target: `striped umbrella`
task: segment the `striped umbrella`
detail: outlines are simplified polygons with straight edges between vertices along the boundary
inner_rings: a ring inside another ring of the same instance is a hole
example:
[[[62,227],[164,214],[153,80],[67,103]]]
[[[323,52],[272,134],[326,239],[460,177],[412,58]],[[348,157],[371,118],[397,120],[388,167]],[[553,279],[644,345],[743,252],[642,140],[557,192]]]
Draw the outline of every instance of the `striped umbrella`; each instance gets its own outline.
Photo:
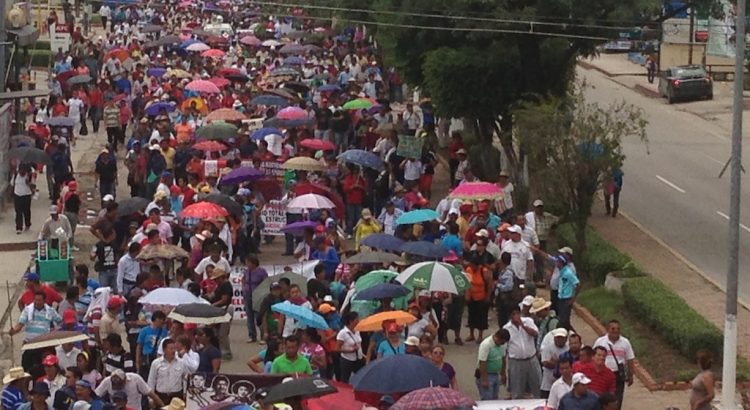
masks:
[[[395,278],[396,280],[406,286],[423,289],[430,291],[438,291],[456,294],[460,294],[468,288],[470,284],[466,275],[454,266],[446,263],[438,262],[422,262],[413,265],[407,268]]]

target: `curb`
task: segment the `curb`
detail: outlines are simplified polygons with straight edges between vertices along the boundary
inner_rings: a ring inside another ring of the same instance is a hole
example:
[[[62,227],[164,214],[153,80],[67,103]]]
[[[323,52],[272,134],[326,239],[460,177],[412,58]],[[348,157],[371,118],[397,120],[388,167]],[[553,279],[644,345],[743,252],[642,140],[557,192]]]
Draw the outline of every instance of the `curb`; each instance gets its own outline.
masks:
[[[600,72],[608,77],[627,76],[645,76],[647,75],[641,72],[635,73],[629,73],[615,74],[608,71],[598,66],[583,60],[580,60],[576,63],[585,69],[590,70],[594,70]]]
[[[592,70],[597,71],[605,75],[612,81],[622,86],[635,91],[646,97],[651,98],[660,99],[661,97],[658,91],[655,91],[647,87],[640,84],[633,86],[628,85],[616,80],[616,77],[621,76],[646,76],[642,73],[626,74],[613,74],[593,64],[583,61],[578,61],[578,65],[587,70]]]
[[[658,91],[655,91],[647,87],[640,84],[637,84],[633,87],[630,88],[633,89],[633,90],[647,97],[657,99],[661,99],[662,97]],[[618,84],[622,84],[618,82]]]

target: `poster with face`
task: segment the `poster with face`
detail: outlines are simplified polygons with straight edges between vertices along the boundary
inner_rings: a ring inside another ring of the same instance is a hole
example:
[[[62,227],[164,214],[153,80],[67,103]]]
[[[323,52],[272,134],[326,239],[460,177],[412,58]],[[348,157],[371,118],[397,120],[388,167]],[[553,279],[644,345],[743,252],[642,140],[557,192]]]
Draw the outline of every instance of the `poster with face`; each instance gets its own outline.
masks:
[[[189,376],[186,398],[187,410],[198,410],[203,407],[213,404],[227,402],[252,404],[253,400],[253,395],[258,388],[272,386],[281,383],[283,376],[271,375],[245,374],[241,375],[195,373]]]

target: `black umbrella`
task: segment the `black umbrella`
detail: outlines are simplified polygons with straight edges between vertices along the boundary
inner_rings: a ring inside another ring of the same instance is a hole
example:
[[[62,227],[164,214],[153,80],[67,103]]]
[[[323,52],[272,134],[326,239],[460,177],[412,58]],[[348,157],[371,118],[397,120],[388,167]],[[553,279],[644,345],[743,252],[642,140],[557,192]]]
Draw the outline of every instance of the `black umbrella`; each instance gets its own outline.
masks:
[[[346,264],[376,264],[391,263],[396,261],[400,259],[399,256],[391,253],[376,251],[372,252],[363,252],[352,256],[346,259]]]
[[[358,300],[378,300],[390,298],[396,298],[404,296],[410,293],[409,289],[399,284],[393,283],[382,283],[358,292],[356,298]]]
[[[193,34],[200,37],[209,37],[214,35],[214,33],[206,31],[202,29],[198,28],[194,28],[191,32]]]
[[[150,202],[148,199],[140,197],[131,197],[118,202],[118,214],[122,216],[144,211],[146,207]]]
[[[52,161],[49,155],[43,150],[33,147],[20,147],[18,148],[14,148],[9,151],[9,158],[15,160],[26,163],[43,164],[50,166],[52,166]]]
[[[173,35],[167,35],[154,41],[148,43],[144,46],[148,48],[163,46],[168,45],[178,44],[182,42],[179,36]]]
[[[318,397],[337,392],[337,389],[327,381],[318,377],[307,377],[305,378],[299,378],[277,385],[270,389],[263,401],[265,403],[271,403],[282,402],[290,398],[297,398]]]
[[[448,250],[440,245],[425,241],[410,241],[403,244],[400,251],[410,254],[432,259],[441,258],[448,254]]]
[[[198,303],[191,303],[178,306],[167,316],[182,323],[191,323],[209,325],[228,322],[231,320],[231,316],[227,313],[225,309],[206,304]]]
[[[237,202],[229,196],[221,194],[210,194],[204,198],[205,201],[213,203],[221,206],[234,216],[241,217],[244,213],[243,207]]]
[[[310,87],[304,83],[300,82],[290,81],[292,82],[286,82],[280,87],[293,90],[295,92],[303,94],[309,91]]]
[[[245,75],[241,74],[234,73],[225,76],[223,77],[231,81],[236,82],[245,82],[249,81],[249,77]]]
[[[18,146],[18,144],[23,143],[27,144],[27,145],[32,147],[36,145],[36,140],[34,137],[27,135],[21,134],[17,134],[19,135],[15,135],[10,138],[11,144],[14,147]]]

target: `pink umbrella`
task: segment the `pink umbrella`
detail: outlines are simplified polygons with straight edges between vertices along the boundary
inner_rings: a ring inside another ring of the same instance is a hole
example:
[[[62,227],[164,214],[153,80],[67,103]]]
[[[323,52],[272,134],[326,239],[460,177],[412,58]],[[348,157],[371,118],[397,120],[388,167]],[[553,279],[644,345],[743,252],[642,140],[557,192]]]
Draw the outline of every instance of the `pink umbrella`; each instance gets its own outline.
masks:
[[[467,182],[459,185],[449,194],[449,198],[469,200],[479,200],[488,199],[493,200],[502,198],[503,194],[503,190],[495,184],[487,182]]]
[[[217,86],[217,87],[222,88],[232,83],[228,80],[224,78],[218,77],[213,77],[208,80],[209,81],[213,83]]]
[[[260,46],[262,42],[256,37],[252,35],[248,35],[243,37],[239,40],[241,44],[249,46]]]
[[[215,93],[217,94],[221,92],[219,88],[213,82],[205,80],[195,80],[188,83],[185,87],[185,89],[196,92],[203,93]]]
[[[201,55],[203,57],[207,57],[220,58],[224,56],[225,52],[221,50],[217,49],[209,49],[207,50],[202,52]]]
[[[183,1],[178,4],[178,7],[183,8],[188,8],[192,6],[192,2],[190,1]]]
[[[278,119],[285,120],[302,120],[308,118],[308,113],[301,108],[297,107],[286,107],[278,112],[276,116]]]

